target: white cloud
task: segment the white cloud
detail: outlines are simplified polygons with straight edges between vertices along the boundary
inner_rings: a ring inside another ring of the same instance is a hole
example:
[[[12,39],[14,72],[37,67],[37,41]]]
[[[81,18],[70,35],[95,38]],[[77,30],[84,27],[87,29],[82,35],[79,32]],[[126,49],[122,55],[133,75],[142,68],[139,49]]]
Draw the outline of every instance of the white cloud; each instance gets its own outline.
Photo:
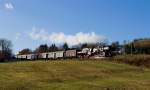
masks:
[[[14,8],[13,4],[9,2],[10,3],[5,3],[4,5],[5,9],[11,10],[15,9]]]
[[[21,37],[21,33],[16,33],[15,36],[15,41],[16,41]]]
[[[95,34],[95,32],[87,33],[80,32],[73,35],[67,35],[62,32],[56,33],[55,32],[51,33],[46,32],[46,30],[42,29],[38,29],[34,27],[32,28],[32,32],[29,33],[29,35],[33,40],[37,40],[48,41],[52,43],[60,44],[65,42],[69,44],[70,46],[75,45],[82,43],[94,43],[101,42],[105,40],[107,39],[103,36]]]

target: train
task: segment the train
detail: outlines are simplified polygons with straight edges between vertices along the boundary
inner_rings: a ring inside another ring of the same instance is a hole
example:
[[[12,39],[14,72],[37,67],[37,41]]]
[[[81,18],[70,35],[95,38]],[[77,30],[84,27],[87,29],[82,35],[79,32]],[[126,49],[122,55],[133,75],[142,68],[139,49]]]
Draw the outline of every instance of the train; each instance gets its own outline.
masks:
[[[36,54],[38,53],[32,54],[28,54],[18,55],[14,56],[17,58],[15,59],[26,60],[31,60],[44,59],[48,59],[46,60],[51,59],[55,59],[53,60],[58,59],[73,58],[77,58],[77,50],[69,50],[65,51],[61,51],[49,52],[40,53]]]
[[[103,57],[111,57],[112,55],[111,47],[107,46],[106,47],[90,48],[84,48],[81,50],[74,49],[62,51],[49,52],[39,53],[26,54],[20,55],[16,55],[15,57],[17,58],[15,59],[22,60],[20,59],[25,60],[35,60],[39,59],[52,60],[60,59],[75,58],[88,58]]]

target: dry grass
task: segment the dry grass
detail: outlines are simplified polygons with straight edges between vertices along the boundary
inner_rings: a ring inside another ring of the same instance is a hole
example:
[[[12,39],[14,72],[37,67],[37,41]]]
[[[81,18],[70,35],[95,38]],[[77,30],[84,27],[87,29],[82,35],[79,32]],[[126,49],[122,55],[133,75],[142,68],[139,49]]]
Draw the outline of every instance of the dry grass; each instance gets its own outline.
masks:
[[[150,69],[141,68],[124,64],[118,64],[110,62],[94,60],[92,61],[82,61],[74,60],[76,61],[70,60],[66,60],[64,61],[29,61],[4,63],[0,63],[0,89],[11,90],[149,90],[150,88]]]
[[[115,56],[115,57],[108,59],[112,61],[121,62],[122,64],[122,62],[127,64],[139,66],[143,67],[147,67],[150,68],[150,55],[118,55],[120,56]]]

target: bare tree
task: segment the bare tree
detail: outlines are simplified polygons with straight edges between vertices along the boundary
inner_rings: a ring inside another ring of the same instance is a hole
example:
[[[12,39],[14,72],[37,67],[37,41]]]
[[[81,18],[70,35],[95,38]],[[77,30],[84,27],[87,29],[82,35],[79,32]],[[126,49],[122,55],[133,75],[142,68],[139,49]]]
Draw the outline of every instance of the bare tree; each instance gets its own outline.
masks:
[[[6,59],[9,59],[11,57],[12,53],[12,45],[11,41],[10,41],[6,39],[0,39],[0,61],[2,61]]]

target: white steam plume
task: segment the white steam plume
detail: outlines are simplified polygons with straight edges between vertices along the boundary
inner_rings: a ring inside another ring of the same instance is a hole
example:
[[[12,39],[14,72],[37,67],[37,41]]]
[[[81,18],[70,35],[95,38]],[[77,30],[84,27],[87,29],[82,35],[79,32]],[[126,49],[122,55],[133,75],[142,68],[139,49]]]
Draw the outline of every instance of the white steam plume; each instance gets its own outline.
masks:
[[[62,32],[56,33],[55,32],[51,33],[46,32],[44,29],[37,29],[34,27],[33,29],[32,27],[32,32],[29,33],[29,35],[32,39],[37,40],[48,41],[52,43],[60,44],[65,42],[69,44],[70,46],[84,43],[93,43],[102,42],[107,39],[103,36],[95,34],[95,32],[87,33],[80,32],[73,35],[67,35]]]

